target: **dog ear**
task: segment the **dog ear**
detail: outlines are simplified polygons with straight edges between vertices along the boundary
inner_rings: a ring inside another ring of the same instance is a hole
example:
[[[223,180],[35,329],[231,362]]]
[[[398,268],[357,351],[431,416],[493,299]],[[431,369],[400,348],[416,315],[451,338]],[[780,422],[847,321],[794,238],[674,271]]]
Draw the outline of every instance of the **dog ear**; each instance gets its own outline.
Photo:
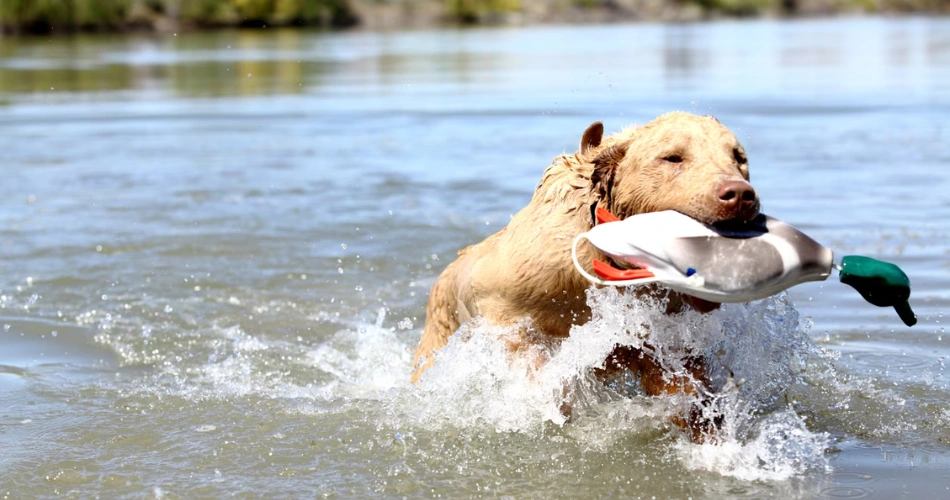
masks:
[[[627,143],[619,143],[611,146],[603,150],[592,162],[594,168],[591,174],[592,189],[598,194],[600,199],[608,201],[612,190],[615,170],[626,154],[629,144]]]
[[[580,151],[581,155],[585,155],[590,149],[598,146],[601,144],[604,128],[602,122],[598,121],[591,124],[583,133],[580,144]]]

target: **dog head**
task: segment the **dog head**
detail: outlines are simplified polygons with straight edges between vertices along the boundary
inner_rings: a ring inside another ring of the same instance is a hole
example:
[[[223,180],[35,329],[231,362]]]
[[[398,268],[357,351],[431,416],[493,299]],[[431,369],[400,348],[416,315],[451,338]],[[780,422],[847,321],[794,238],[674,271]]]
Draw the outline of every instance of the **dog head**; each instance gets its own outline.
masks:
[[[735,136],[714,117],[675,112],[661,116],[645,126],[629,129],[609,138],[606,144],[601,145],[603,126],[598,122],[587,128],[581,142],[581,156],[588,156],[594,167],[591,176],[592,195],[607,209],[621,218],[641,213],[669,210],[677,211],[705,223],[739,222],[753,220],[759,213],[759,199],[749,180],[749,165],[744,149]]]

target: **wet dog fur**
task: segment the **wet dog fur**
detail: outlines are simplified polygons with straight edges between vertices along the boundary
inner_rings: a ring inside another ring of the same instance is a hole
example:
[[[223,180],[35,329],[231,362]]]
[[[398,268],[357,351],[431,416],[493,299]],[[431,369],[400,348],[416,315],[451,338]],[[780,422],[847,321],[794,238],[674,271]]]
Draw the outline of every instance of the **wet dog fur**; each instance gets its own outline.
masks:
[[[577,153],[558,156],[544,172],[530,203],[513,217],[507,227],[458,253],[458,258],[444,270],[430,292],[425,329],[414,356],[412,382],[418,382],[424,371],[436,361],[438,352],[460,325],[478,315],[497,325],[513,325],[529,318],[532,331],[505,340],[512,355],[526,357],[530,366],[539,367],[546,361],[535,348],[540,340],[568,337],[572,325],[588,322],[591,313],[584,292],[591,284],[574,269],[571,257],[572,241],[593,226],[592,205],[603,207],[620,218],[647,212],[675,210],[706,223],[753,219],[758,212],[760,203],[749,181],[749,167],[744,149],[734,134],[713,117],[673,111],[650,122],[603,138],[603,126],[598,121],[584,130]],[[599,374],[606,377],[619,370],[630,370],[639,375],[644,391],[652,395],[676,393],[701,394],[706,377],[704,363],[699,357],[688,361],[690,376],[666,377],[657,362],[641,350],[620,347],[609,356]],[[713,424],[692,414],[673,419],[697,440],[709,433]],[[706,313],[719,306],[696,298],[671,294],[669,314],[689,306]],[[589,244],[578,248],[580,262],[606,258]]]

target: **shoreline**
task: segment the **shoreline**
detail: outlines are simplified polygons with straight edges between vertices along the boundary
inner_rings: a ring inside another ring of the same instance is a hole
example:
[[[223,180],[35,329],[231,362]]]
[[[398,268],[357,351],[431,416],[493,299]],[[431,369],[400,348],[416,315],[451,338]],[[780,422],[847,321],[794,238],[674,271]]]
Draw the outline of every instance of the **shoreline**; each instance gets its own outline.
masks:
[[[681,0],[670,2],[662,0],[401,0],[386,2],[378,0],[291,0],[282,2],[225,0],[210,0],[198,8],[181,0],[70,0],[54,7],[38,8],[28,2],[0,5],[0,37],[40,35],[66,35],[80,33],[156,33],[189,32],[228,29],[279,27],[300,28],[388,30],[470,26],[508,26],[559,25],[642,22],[697,22],[724,19],[807,19],[828,17],[934,15],[950,15],[950,0]]]

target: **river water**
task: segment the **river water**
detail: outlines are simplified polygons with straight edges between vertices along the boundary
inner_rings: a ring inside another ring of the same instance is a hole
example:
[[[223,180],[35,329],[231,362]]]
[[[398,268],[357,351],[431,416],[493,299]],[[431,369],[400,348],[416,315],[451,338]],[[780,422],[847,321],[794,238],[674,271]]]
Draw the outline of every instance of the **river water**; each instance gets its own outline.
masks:
[[[2,497],[353,497],[932,498],[950,496],[950,379],[944,365],[950,343],[942,322],[950,304],[950,19],[764,21],[362,33],[260,30],[177,34],[0,39],[0,481]],[[610,132],[675,109],[715,115],[743,140],[765,212],[798,226],[840,254],[857,253],[894,261],[910,274],[919,325],[909,328],[835,281],[802,285],[777,298],[673,319],[607,290],[590,293],[598,321],[577,329],[541,378],[580,386],[628,321],[652,324],[652,331],[714,341],[719,358],[743,383],[723,401],[728,424],[720,444],[695,445],[665,423],[676,399],[650,399],[621,387],[590,387],[572,422],[560,422],[549,386],[528,380],[507,363],[492,327],[477,323],[445,349],[420,388],[408,385],[410,352],[421,332],[428,288],[456,251],[500,229],[529,199],[543,169],[561,152],[573,152],[586,125],[600,119]]]

